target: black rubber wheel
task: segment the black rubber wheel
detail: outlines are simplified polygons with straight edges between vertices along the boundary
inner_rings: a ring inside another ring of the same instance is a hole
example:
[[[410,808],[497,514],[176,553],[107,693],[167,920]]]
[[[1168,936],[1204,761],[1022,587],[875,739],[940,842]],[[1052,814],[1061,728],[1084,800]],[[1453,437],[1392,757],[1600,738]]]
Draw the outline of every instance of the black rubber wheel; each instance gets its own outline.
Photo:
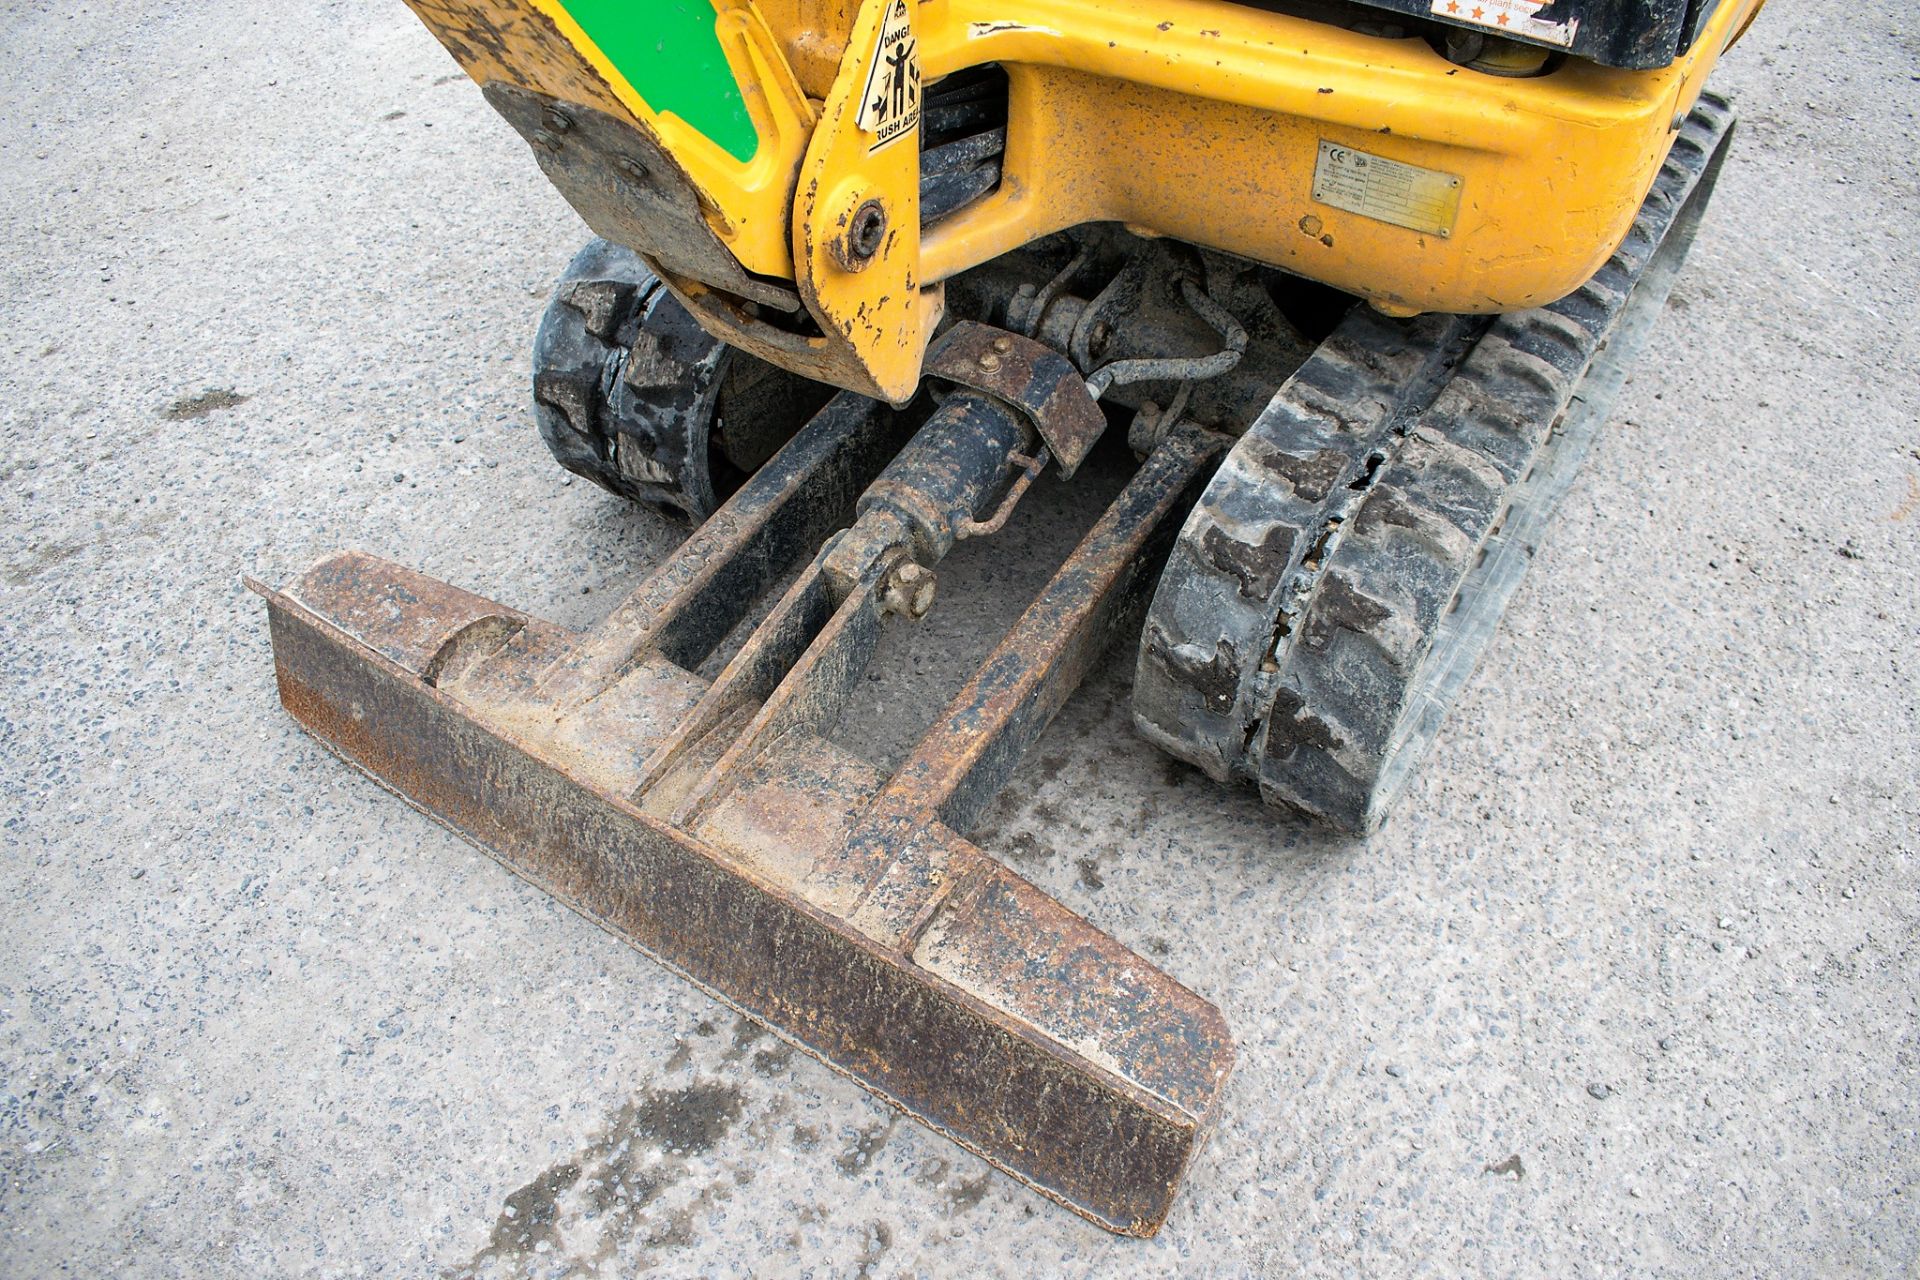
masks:
[[[711,337],[634,252],[597,238],[577,253],[556,285],[534,342],[534,415],[547,446],[562,467],[622,496],[655,506],[696,524],[705,518],[825,402],[832,390],[786,372]]]

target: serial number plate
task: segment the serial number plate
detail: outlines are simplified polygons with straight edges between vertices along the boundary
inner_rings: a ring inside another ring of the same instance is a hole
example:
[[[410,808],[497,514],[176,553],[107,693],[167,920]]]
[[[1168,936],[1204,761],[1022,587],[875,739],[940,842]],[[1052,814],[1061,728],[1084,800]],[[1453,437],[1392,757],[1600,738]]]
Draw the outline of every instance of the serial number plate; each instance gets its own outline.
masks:
[[[1441,171],[1423,168],[1321,140],[1313,181],[1313,200],[1383,222],[1448,238],[1457,217],[1461,195],[1461,177]]]

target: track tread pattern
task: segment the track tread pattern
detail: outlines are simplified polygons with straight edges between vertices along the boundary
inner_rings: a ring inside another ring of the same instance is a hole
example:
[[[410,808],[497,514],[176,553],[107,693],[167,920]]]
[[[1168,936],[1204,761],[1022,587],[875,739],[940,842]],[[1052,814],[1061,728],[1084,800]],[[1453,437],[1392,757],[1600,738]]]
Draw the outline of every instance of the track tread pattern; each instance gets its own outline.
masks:
[[[637,492],[614,460],[614,439],[600,424],[608,363],[622,347],[622,332],[661,284],[633,253],[606,241],[595,239],[576,255],[555,287],[536,341],[533,386],[535,419],[544,441],[560,466],[622,496],[657,501],[660,495]]]
[[[1136,724],[1147,738],[1219,779],[1253,780],[1264,798],[1357,834],[1376,828],[1410,769],[1395,753],[1424,750],[1426,741],[1408,733],[1410,715],[1432,728],[1433,671],[1476,659],[1493,626],[1456,629],[1454,652],[1435,654],[1435,637],[1526,484],[1586,372],[1621,316],[1636,282],[1723,141],[1733,117],[1727,100],[1707,93],[1686,121],[1621,247],[1587,284],[1550,306],[1482,321],[1430,316],[1397,323],[1358,308],[1300,369],[1229,455],[1181,532],[1143,631],[1134,696]],[[1301,487],[1305,458],[1328,482]]]

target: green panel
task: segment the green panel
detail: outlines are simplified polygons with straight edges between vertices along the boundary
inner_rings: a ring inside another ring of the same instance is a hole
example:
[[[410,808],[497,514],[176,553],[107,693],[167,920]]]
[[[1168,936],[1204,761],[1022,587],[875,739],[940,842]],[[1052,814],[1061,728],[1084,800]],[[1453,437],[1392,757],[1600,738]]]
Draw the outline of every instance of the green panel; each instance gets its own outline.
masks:
[[[728,65],[715,27],[717,14],[710,0],[562,0],[563,7],[654,112],[672,113],[743,162],[753,158],[759,143],[739,86]]]

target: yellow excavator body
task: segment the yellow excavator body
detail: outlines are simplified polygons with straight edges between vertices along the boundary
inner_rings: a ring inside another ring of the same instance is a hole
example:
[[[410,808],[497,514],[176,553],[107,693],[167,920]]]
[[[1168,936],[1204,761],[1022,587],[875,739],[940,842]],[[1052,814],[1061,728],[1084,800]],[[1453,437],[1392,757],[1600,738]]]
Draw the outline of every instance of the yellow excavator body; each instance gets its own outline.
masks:
[[[1579,286],[1619,245],[1716,59],[1751,19],[1761,0],[1722,2],[1687,51],[1664,67],[1637,71],[1555,56],[1458,65],[1409,28],[1341,25],[1219,0],[1163,0],[1146,6],[1055,0],[695,0],[623,6],[577,0],[408,0],[476,82],[534,92],[564,121],[575,108],[602,113],[632,131],[648,152],[641,181],[688,191],[703,225],[674,229],[682,240],[707,232],[767,294],[751,298],[695,261],[636,246],[716,337],[799,373],[900,404],[913,394],[941,309],[942,281],[1056,231],[1100,221],[1231,253],[1360,295],[1388,314],[1505,312],[1543,305]],[[944,78],[992,64],[1007,75],[1007,122],[999,183],[989,194],[927,227],[920,220],[917,97]],[[659,38],[653,62],[622,53],[623,25],[656,35],[711,28],[722,60],[704,71],[718,96],[737,99],[752,139],[733,153],[662,91],[660,57],[695,61]],[[769,296],[807,314],[810,326],[768,316]],[[568,145],[564,129],[546,129],[534,144]],[[877,231],[868,254],[848,241]],[[630,180],[603,164],[599,182]],[[877,87],[900,100],[874,108]]]

